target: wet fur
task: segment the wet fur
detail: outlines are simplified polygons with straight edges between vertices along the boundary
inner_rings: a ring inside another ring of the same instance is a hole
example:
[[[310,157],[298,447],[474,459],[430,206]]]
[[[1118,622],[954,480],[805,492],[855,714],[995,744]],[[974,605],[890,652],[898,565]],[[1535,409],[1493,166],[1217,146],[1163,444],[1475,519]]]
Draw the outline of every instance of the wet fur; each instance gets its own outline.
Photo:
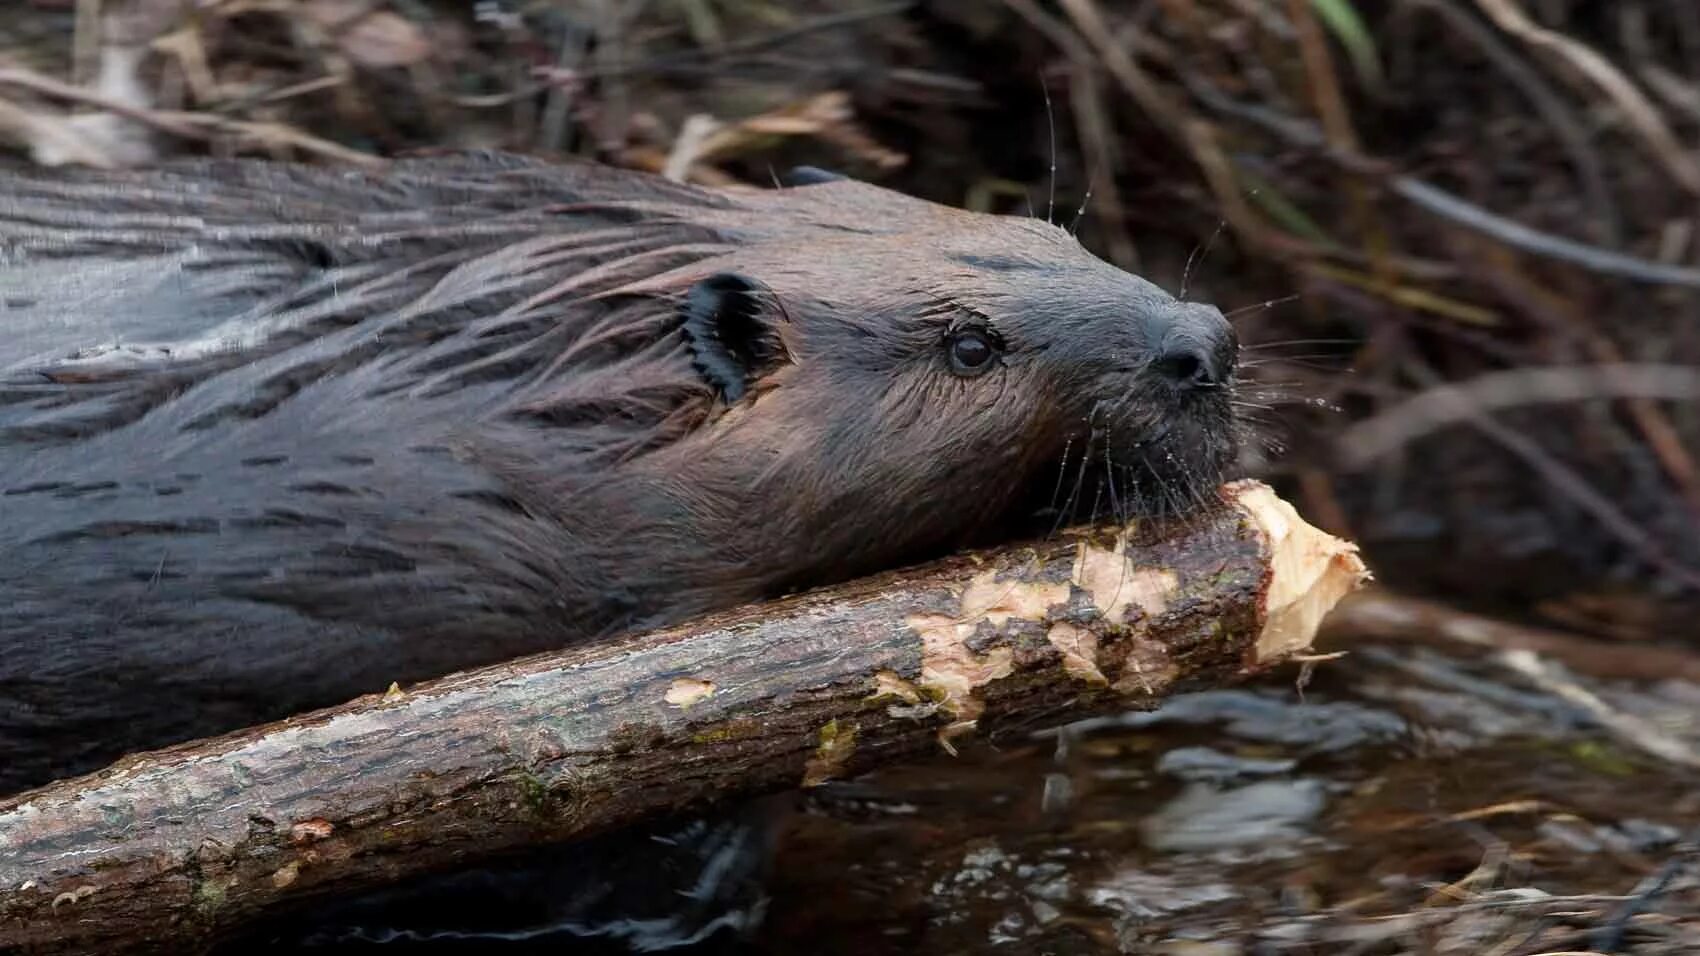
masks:
[[[849,181],[775,191],[711,192],[602,168],[480,155],[408,161],[381,175],[253,162],[197,162],[145,173],[18,174],[0,185],[0,600],[0,794],[99,766],[124,753],[227,730],[463,668],[876,570],[997,536],[1061,489],[1079,500],[1070,453],[1095,470],[1116,462],[1131,498],[1142,469],[1168,497],[1197,499],[1232,452],[1234,427],[1226,394],[1179,401],[1150,381],[1150,340],[1197,317],[1158,290],[1091,257],[1063,231],[1037,221],[974,216]],[[753,279],[782,355],[729,404],[693,360],[679,308],[703,279],[730,272]],[[960,323],[990,324],[1011,340],[1008,363],[981,379],[956,379],[940,365],[938,341]],[[1172,429],[1161,445],[1138,447],[1162,423]]]

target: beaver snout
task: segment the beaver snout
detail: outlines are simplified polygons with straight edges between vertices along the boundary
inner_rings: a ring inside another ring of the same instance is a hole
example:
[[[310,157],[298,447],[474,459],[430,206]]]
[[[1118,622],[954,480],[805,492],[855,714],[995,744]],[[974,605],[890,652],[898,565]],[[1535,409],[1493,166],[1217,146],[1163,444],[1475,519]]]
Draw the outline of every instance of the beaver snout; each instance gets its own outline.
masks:
[[[1177,304],[1171,312],[1156,321],[1154,330],[1157,347],[1152,367],[1179,390],[1192,391],[1219,387],[1229,382],[1236,369],[1238,348],[1237,337],[1232,326],[1216,308],[1195,304]]]

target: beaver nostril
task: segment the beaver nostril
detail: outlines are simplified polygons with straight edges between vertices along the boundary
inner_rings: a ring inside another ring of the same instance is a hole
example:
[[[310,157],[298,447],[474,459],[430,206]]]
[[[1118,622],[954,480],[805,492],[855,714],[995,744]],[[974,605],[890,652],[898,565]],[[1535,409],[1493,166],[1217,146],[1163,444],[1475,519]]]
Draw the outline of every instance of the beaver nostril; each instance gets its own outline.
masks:
[[[1208,350],[1190,345],[1182,345],[1172,348],[1159,357],[1153,365],[1166,378],[1177,386],[1186,389],[1207,388],[1221,383],[1225,377],[1220,364]]]
[[[1237,337],[1231,324],[1214,308],[1196,304],[1180,304],[1172,309],[1160,311],[1148,319],[1147,341],[1155,345],[1150,369],[1174,388],[1187,392],[1207,390],[1229,385],[1233,379],[1238,359]]]

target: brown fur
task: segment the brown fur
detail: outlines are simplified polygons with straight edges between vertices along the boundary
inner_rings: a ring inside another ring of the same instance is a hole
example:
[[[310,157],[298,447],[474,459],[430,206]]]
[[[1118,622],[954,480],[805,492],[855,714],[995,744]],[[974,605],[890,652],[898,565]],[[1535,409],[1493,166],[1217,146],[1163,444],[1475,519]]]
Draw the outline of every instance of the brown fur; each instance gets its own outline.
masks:
[[[473,156],[409,161],[382,175],[251,162],[197,162],[153,172],[18,175],[0,182],[0,749],[0,792],[95,766],[124,752],[232,728],[462,668],[861,574],[1072,517],[1196,502],[1215,484],[1235,445],[1230,382],[1179,389],[1163,356],[1195,345],[1232,368],[1232,336],[1214,309],[1186,304],[1090,255],[1067,232],[1037,220],[968,214],[850,181],[771,191],[711,192],[603,168]],[[750,368],[749,392],[728,403],[681,330],[681,304],[711,275],[745,276],[778,354]],[[943,344],[962,327],[985,328],[1006,346],[997,366],[981,376],[952,374]]]

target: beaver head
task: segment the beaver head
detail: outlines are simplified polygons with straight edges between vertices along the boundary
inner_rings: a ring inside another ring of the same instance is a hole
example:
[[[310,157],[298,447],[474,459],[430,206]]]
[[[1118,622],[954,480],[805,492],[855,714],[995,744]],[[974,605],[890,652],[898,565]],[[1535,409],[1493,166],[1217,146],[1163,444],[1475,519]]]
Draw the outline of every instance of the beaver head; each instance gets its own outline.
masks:
[[[0,618],[0,681],[32,700],[32,728],[0,731],[0,745],[41,738],[42,714],[87,708],[90,694],[52,684],[51,675],[113,676],[110,686],[134,689],[133,709],[106,693],[115,726],[154,728],[133,744],[216,731],[445,671],[848,577],[1068,520],[1189,508],[1206,499],[1235,450],[1235,335],[1216,309],[1184,302],[1088,253],[1069,233],[1037,219],[970,214],[849,180],[774,190],[709,191],[605,168],[483,155],[407,160],[380,175],[257,162],[201,161],[146,172],[21,173],[0,185],[0,258],[7,334],[0,342]],[[166,729],[151,698],[162,687],[207,698]]]
[[[665,295],[676,304],[683,349],[673,372],[695,386],[692,427],[627,464],[621,482],[642,475],[669,504],[666,518],[712,534],[741,570],[770,559],[780,580],[793,585],[891,565],[922,554],[1070,520],[1191,509],[1218,483],[1237,445],[1233,397],[1237,344],[1231,325],[1211,306],[1186,303],[1088,253],[1069,232],[1038,219],[975,214],[916,200],[846,180],[744,198],[756,215],[722,231],[733,247],[616,292]],[[551,399],[529,405],[546,415]]]

